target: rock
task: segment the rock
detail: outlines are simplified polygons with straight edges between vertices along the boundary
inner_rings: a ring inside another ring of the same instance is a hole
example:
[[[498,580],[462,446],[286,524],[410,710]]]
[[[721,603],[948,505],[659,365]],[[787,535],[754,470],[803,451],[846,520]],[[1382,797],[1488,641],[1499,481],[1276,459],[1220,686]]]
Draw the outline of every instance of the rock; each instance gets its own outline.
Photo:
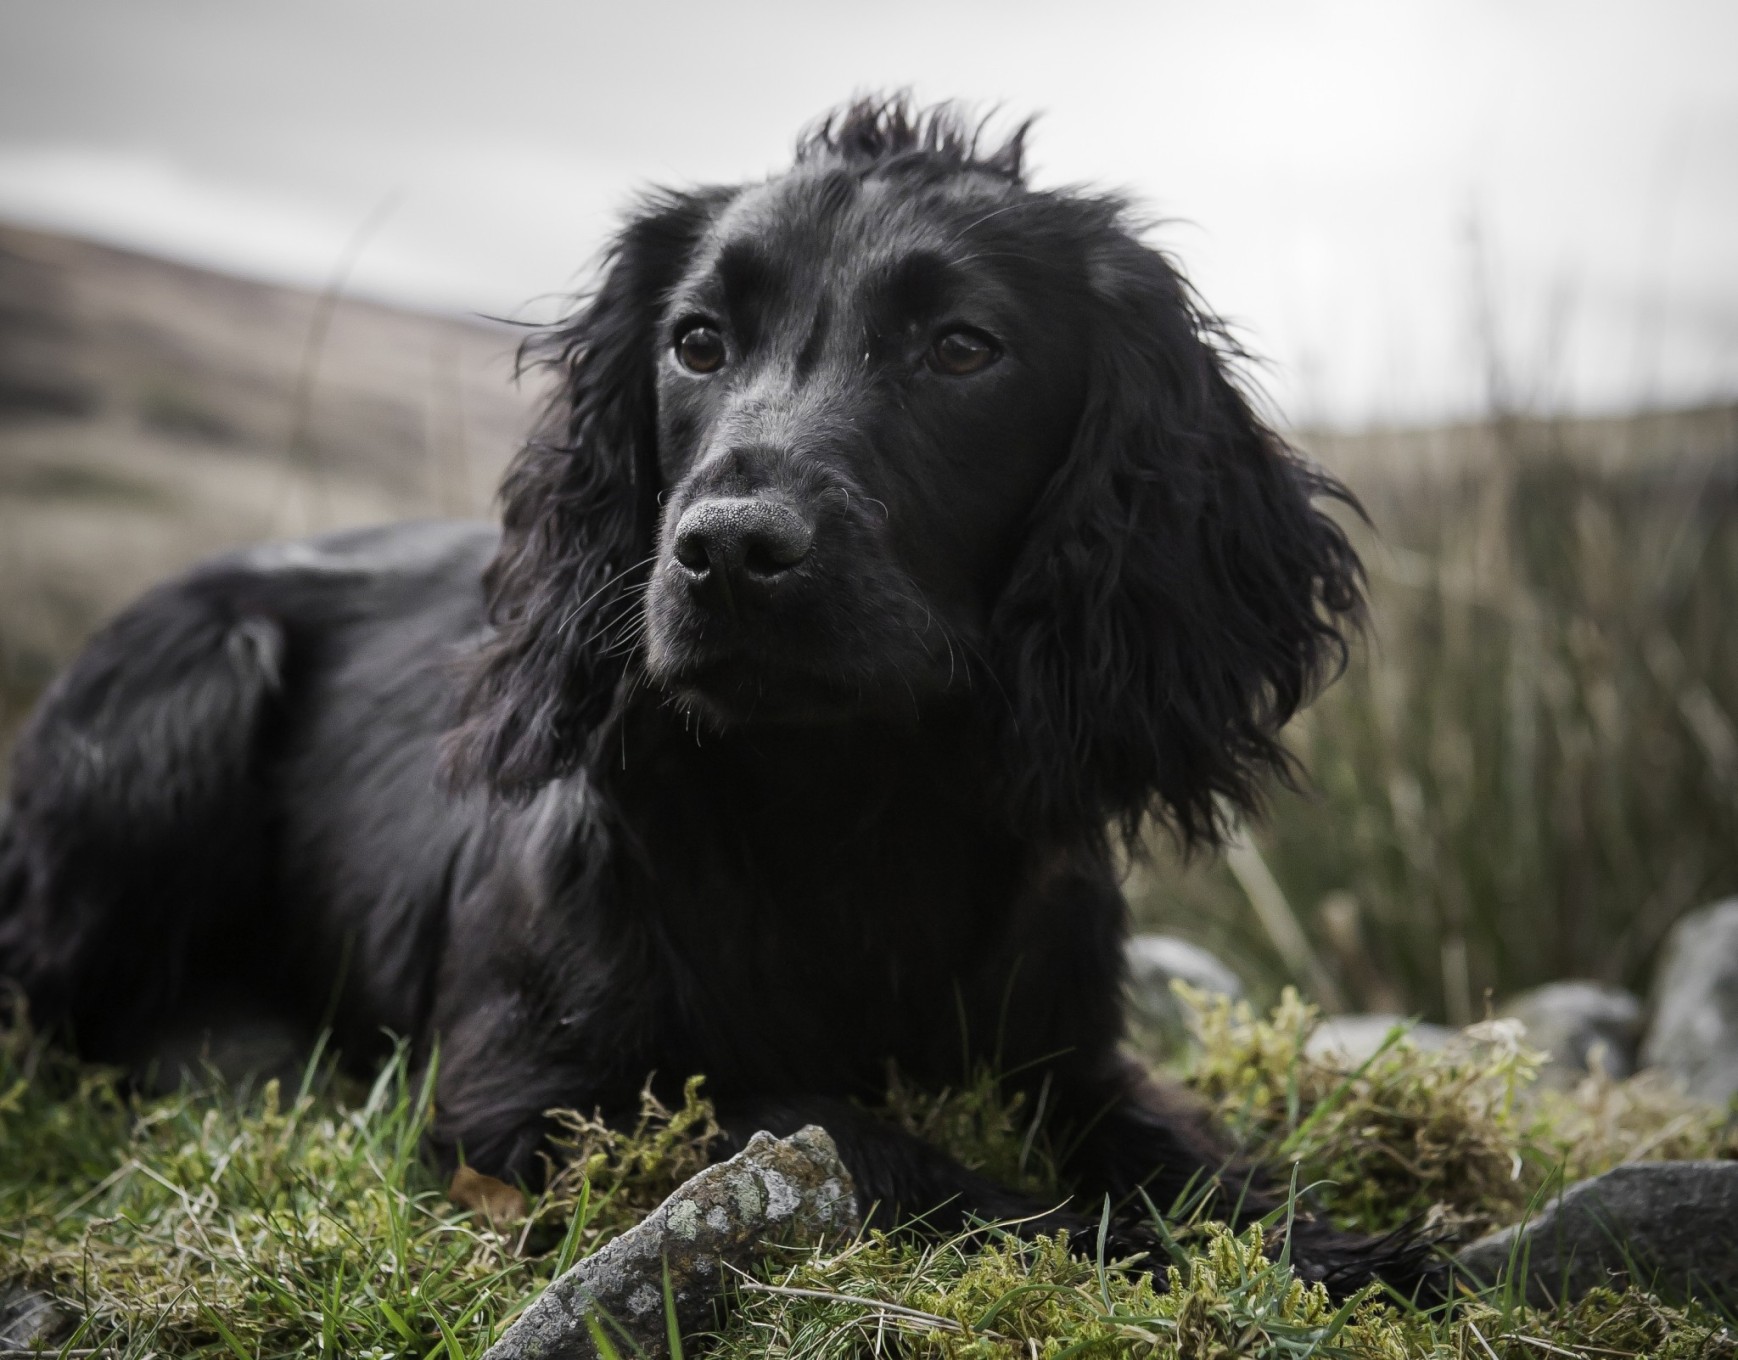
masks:
[[[51,1347],[58,1336],[68,1329],[69,1320],[52,1299],[15,1282],[0,1281],[0,1354],[27,1353],[34,1349]]]
[[[1380,1049],[1396,1026],[1403,1027],[1414,1048],[1423,1051],[1437,1051],[1447,1046],[1458,1032],[1444,1026],[1414,1021],[1409,1017],[1395,1014],[1351,1014],[1326,1018],[1319,1023],[1306,1042],[1305,1054],[1317,1062],[1348,1069],[1357,1068]]]
[[[1624,1078],[1634,1073],[1637,1046],[1641,1035],[1643,1010],[1640,1000],[1620,987],[1591,981],[1560,981],[1532,989],[1507,1000],[1498,1014],[1519,1020],[1526,1028],[1525,1042],[1548,1055],[1549,1062],[1541,1075],[1546,1081],[1571,1082],[1597,1067],[1612,1078]]]
[[[1728,1309],[1738,1304],[1738,1161],[1632,1163],[1569,1187],[1532,1220],[1478,1240],[1459,1254],[1456,1264],[1480,1283],[1492,1283],[1507,1272],[1512,1257],[1517,1270],[1526,1268],[1528,1301],[1540,1306],[1579,1298],[1596,1286],[1635,1283],[1677,1300],[1692,1295]]]
[[[1156,1037],[1161,1047],[1188,1042],[1188,1017],[1171,984],[1176,980],[1207,993],[1239,1000],[1246,994],[1240,978],[1208,950],[1178,937],[1159,934],[1140,934],[1128,940],[1126,951],[1130,1019],[1134,1027]]]
[[[1644,1065],[1662,1068],[1679,1080],[1689,1094],[1722,1104],[1738,1093],[1738,898],[1729,898],[1687,915],[1676,924],[1667,939],[1655,977],[1652,1000],[1653,1020],[1640,1054]]]
[[[850,1234],[859,1227],[854,1185],[828,1133],[816,1126],[807,1126],[785,1141],[757,1132],[739,1155],[697,1173],[643,1221],[556,1279],[508,1329],[483,1360],[590,1360],[601,1355],[591,1328],[598,1324],[621,1354],[654,1358],[668,1355],[664,1286],[666,1268],[678,1326],[687,1332],[706,1319],[710,1305],[730,1281],[727,1266],[748,1267],[768,1238],[806,1246],[833,1234]]]

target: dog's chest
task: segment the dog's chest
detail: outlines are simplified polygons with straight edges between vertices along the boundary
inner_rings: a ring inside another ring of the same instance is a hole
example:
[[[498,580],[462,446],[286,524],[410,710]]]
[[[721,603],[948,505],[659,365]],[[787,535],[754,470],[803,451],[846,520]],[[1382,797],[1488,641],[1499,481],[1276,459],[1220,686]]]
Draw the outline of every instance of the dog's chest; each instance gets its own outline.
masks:
[[[656,970],[671,991],[664,1047],[668,1061],[705,1071],[715,1087],[849,1089],[884,1083],[889,1059],[917,1075],[934,1076],[938,1053],[955,1069],[968,1043],[993,1044],[994,1035],[962,1035],[961,1015],[983,1013],[983,994],[996,988],[1021,891],[1024,857],[1017,848],[927,800],[881,802],[872,815],[851,820],[819,815],[788,798],[744,799],[677,819],[654,819],[648,829],[666,842],[647,846],[654,871],[635,885],[660,963]]]

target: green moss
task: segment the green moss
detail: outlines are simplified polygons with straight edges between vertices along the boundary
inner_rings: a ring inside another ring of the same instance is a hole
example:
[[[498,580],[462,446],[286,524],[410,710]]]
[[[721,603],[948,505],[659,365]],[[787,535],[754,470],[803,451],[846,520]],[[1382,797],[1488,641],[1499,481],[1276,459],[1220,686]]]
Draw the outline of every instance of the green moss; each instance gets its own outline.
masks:
[[[1315,1198],[1342,1223],[1374,1230],[1427,1222],[1463,1238],[1518,1219],[1530,1203],[1561,1180],[1595,1175],[1627,1160],[1738,1156],[1738,1138],[1726,1112],[1685,1098],[1651,1075],[1620,1082],[1593,1076],[1569,1092],[1541,1089],[1534,1083],[1543,1056],[1527,1048],[1511,1021],[1477,1024],[1443,1051],[1421,1052],[1400,1028],[1377,1054],[1351,1073],[1308,1057],[1305,1046],[1320,1016],[1289,988],[1270,1016],[1257,1017],[1249,1006],[1179,988],[1201,1041],[1185,1075],[1261,1159],[1280,1165],[1297,1163]]]
[[[1419,1221],[1429,1214],[1465,1232],[1517,1217],[1540,1185],[1545,1171],[1529,1141],[1529,1117],[1520,1096],[1536,1076],[1537,1058],[1504,1027],[1486,1027],[1484,1037],[1437,1053],[1420,1053],[1402,1031],[1353,1074],[1310,1059],[1304,1050],[1318,1014],[1288,989],[1272,1016],[1257,1018],[1248,1005],[1186,993],[1203,1044],[1187,1079],[1215,1104],[1228,1124],[1267,1161],[1302,1163],[1305,1181],[1334,1216],[1348,1223],[1379,1230]]]
[[[532,1220],[541,1226],[562,1229],[583,1206],[588,1225],[581,1240],[588,1249],[638,1222],[686,1180],[707,1165],[720,1132],[711,1105],[700,1094],[704,1079],[696,1076],[685,1082],[681,1109],[667,1109],[648,1088],[642,1092],[640,1115],[631,1131],[612,1127],[596,1115],[585,1116],[573,1111],[558,1111],[546,1191],[533,1207]]]
[[[1733,1337],[1721,1319],[1701,1309],[1669,1309],[1645,1294],[1597,1292],[1571,1308],[1543,1311],[1469,1299],[1448,1314],[1418,1312],[1385,1302],[1372,1291],[1336,1307],[1319,1286],[1307,1286],[1263,1255],[1259,1228],[1239,1236],[1215,1226],[1182,1265],[1168,1268],[1162,1291],[1144,1273],[1108,1268],[1069,1253],[1062,1238],[1030,1243],[980,1234],[924,1249],[877,1235],[833,1255],[814,1254],[770,1266],[741,1287],[739,1305],[706,1352],[722,1360],[833,1360],[869,1355],[896,1355],[921,1360],[1006,1357],[1150,1357],[1154,1360],[1299,1360],[1303,1357],[1338,1357],[1342,1360],[1531,1360],[1551,1356],[1685,1360],[1734,1356]]]
[[[1184,1269],[1171,1265],[1164,1290],[1148,1274],[1111,1268],[1069,1253],[1065,1236],[1027,1243],[999,1234],[970,1236],[922,1249],[877,1235],[833,1257],[814,1255],[772,1270],[743,1287],[741,1306],[716,1344],[720,1357],[786,1357],[819,1360],[878,1353],[949,1360],[971,1357],[1318,1355],[1404,1356],[1403,1333],[1394,1313],[1369,1298],[1337,1308],[1319,1286],[1306,1286],[1263,1256],[1259,1228],[1239,1237],[1216,1227]]]

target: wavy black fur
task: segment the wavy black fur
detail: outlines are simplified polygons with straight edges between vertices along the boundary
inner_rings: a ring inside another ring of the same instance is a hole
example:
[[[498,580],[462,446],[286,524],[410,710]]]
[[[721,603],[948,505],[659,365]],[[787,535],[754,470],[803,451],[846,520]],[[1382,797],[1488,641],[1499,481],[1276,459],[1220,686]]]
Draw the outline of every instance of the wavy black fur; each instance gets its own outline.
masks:
[[[503,526],[406,525],[236,553],[151,593],[101,633],[45,698],[21,740],[0,848],[0,974],[22,986],[37,1017],[101,1056],[137,1059],[224,985],[312,1025],[329,1018],[353,1060],[395,1031],[440,1060],[435,1148],[497,1174],[535,1176],[552,1106],[631,1112],[643,1082],[701,1072],[732,1136],[820,1121],[833,1131],[868,1203],[941,1221],[1027,1215],[1092,1233],[1102,1195],[1122,1204],[1116,1243],[1147,1244],[1134,1204],[1142,1188],[1160,1205],[1218,1172],[1245,1218],[1278,1202],[1181,1096],[1149,1083],[1118,1056],[1125,919],[1107,826],[1132,840],[1150,815],[1204,846],[1288,764],[1278,731],[1342,659],[1361,604],[1358,561],[1321,501],[1349,499],[1261,422],[1233,375],[1235,352],[1168,259],[1143,243],[1122,201],[1025,184],[1023,134],[992,144],[960,116],[891,101],[855,103],[807,136],[790,171],[765,183],[648,197],[616,238],[594,295],[530,350],[556,372],[553,405],[503,483]],[[865,1114],[892,1064],[937,1088],[991,1063],[1044,1103],[1081,1210],[1034,1204]],[[1379,1272],[1404,1285],[1420,1272],[1416,1249],[1303,1224],[1294,1249],[1303,1270],[1346,1288]],[[696,324],[716,341],[712,372],[683,367],[675,349]],[[950,372],[936,347],[949,335],[990,362]]]

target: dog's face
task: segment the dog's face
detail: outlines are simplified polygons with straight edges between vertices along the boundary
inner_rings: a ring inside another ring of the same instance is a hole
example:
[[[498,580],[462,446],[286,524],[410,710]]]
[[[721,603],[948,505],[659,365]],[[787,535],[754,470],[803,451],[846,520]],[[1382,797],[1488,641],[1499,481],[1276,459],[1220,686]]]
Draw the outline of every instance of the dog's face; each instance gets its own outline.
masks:
[[[919,190],[834,169],[788,176],[734,198],[700,239],[658,317],[656,396],[661,517],[646,606],[648,678],[717,723],[850,720],[873,710],[915,716],[930,697],[965,685],[1039,494],[1064,461],[1084,397],[1083,260],[1065,250],[1034,253],[1021,215],[1043,207],[1005,180],[970,176]]]
[[[990,151],[946,109],[915,116],[902,102],[863,101],[802,143],[793,171],[764,185],[653,195],[621,230],[596,293],[538,345],[562,380],[545,422],[516,460],[503,487],[504,539],[486,578],[494,636],[477,654],[450,749],[456,772],[522,796],[602,755],[610,728],[647,692],[722,727],[931,715],[970,734],[991,770],[986,797],[1021,828],[1094,836],[1113,818],[1131,833],[1154,810],[1194,841],[1216,837],[1224,808],[1253,805],[1264,776],[1289,765],[1277,732],[1338,658],[1361,603],[1358,562],[1342,530],[1311,501],[1345,492],[1299,460],[1251,409],[1227,364],[1233,348],[1168,259],[1145,244],[1117,199],[1026,186],[1019,136]]]

